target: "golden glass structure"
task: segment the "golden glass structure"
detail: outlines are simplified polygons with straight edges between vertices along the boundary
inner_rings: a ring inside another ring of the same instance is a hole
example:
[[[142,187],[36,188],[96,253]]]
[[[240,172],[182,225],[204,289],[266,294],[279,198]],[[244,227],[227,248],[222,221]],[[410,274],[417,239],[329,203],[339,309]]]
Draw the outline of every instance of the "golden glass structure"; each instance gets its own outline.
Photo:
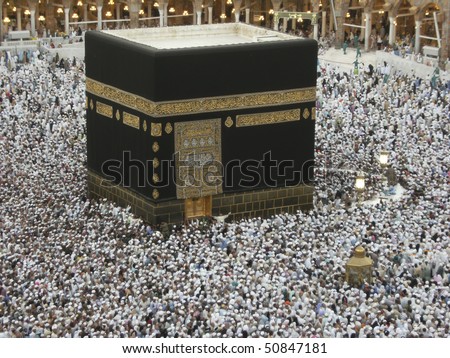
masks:
[[[363,282],[372,283],[372,273],[373,263],[372,259],[365,255],[365,249],[359,245],[355,250],[354,254],[349,260],[346,265],[346,280],[350,285],[358,287],[365,283]]]

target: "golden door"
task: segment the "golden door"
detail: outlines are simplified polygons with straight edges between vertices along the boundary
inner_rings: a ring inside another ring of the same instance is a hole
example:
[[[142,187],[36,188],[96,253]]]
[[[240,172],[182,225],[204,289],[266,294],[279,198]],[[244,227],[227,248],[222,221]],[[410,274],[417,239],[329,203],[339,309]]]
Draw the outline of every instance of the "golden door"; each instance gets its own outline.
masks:
[[[212,196],[205,196],[207,197],[191,198],[185,199],[185,219],[188,220],[194,218],[202,217],[207,216],[212,216]]]

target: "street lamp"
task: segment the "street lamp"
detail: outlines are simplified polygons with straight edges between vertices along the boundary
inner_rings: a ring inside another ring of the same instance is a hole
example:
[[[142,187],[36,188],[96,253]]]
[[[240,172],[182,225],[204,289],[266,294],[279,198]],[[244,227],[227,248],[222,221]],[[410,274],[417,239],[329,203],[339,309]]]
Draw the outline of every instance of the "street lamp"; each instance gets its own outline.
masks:
[[[382,179],[383,187],[384,187],[388,184],[388,180],[385,170],[388,166],[389,152],[387,151],[381,151],[379,155],[379,162],[382,169]]]
[[[381,151],[379,155],[379,161],[382,168],[386,168],[388,166],[389,152],[387,151]]]
[[[363,172],[359,172],[357,176],[355,182],[355,187],[356,191],[360,193],[364,192],[365,188],[365,176]]]
[[[361,173],[358,173],[356,178],[355,181],[355,189],[357,193],[358,200],[358,204],[360,204],[362,200],[362,198],[365,188],[365,176],[363,172],[359,172]]]

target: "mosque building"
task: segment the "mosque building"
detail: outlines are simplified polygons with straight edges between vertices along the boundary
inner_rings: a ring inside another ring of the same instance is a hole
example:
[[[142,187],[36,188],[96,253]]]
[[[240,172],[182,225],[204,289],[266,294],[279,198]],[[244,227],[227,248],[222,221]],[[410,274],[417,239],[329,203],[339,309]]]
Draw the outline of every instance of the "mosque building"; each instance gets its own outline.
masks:
[[[353,41],[356,34],[363,48],[367,51],[375,49],[377,42],[393,46],[397,43],[407,41],[414,53],[424,52],[424,46],[435,48],[442,69],[449,57],[450,2],[446,0],[378,0],[256,0],[131,0],[127,1],[107,0],[86,1],[82,0],[51,0],[47,1],[35,0],[0,0],[0,15],[2,22],[0,38],[5,40],[9,32],[28,29],[32,36],[43,36],[57,33],[69,34],[72,29],[82,29],[129,28],[202,24],[241,22],[283,31],[301,32],[305,35],[318,39],[332,33],[335,35],[335,45],[340,48],[345,40]]]

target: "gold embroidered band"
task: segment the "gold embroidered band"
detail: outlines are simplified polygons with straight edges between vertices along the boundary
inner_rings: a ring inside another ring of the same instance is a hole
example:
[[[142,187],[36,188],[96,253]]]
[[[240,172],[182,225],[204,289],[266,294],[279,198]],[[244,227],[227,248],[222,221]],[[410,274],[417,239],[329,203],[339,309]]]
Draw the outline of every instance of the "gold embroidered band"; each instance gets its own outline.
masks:
[[[113,110],[112,106],[104,104],[104,103],[97,101],[96,107],[96,111],[97,113],[106,117],[111,118],[113,117]]]
[[[91,94],[114,102],[141,112],[154,117],[170,116],[227,110],[233,110],[245,108],[255,108],[260,107],[285,105],[299,103],[312,102],[316,100],[316,91],[315,87],[295,89],[281,91],[254,93],[220,97],[210,97],[206,98],[177,101],[155,102],[111,86],[102,83],[86,77],[86,91]]]
[[[264,125],[280,123],[296,121],[300,120],[301,109],[290,109],[292,110],[278,111],[276,112],[258,113],[246,115],[240,115],[236,116],[236,127],[244,127],[260,125]]]
[[[139,117],[129,113],[125,112],[123,112],[123,123],[134,128],[139,129],[140,125],[140,122]]]

